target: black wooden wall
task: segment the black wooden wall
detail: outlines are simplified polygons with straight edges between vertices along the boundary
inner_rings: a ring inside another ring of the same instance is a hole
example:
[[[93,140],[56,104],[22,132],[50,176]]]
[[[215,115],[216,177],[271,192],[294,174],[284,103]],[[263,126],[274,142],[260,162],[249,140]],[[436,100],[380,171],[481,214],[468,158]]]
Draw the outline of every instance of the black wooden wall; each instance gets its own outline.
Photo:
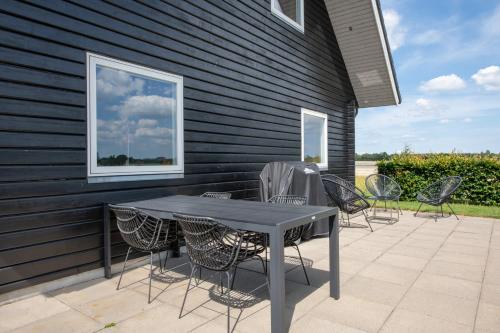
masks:
[[[102,267],[102,202],[140,199],[176,193],[199,194],[208,190],[232,191],[234,198],[256,198],[259,172],[265,163],[271,161],[300,159],[300,108],[304,107],[329,114],[329,155],[330,171],[345,176],[352,176],[354,168],[353,144],[354,118],[347,105],[354,97],[323,0],[305,0],[305,35],[299,32],[271,14],[269,0],[171,0],[167,1],[93,0],[39,0],[25,1],[1,0],[0,5],[0,293]],[[185,88],[185,179],[88,184],[86,178],[86,50],[184,76]],[[124,251],[115,232],[113,239],[115,259]]]

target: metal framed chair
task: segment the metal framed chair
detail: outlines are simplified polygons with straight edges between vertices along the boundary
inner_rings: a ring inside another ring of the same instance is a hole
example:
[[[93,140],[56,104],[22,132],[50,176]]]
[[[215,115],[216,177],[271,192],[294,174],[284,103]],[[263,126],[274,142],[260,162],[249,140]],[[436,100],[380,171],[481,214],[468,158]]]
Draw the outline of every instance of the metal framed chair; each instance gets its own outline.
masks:
[[[320,176],[323,179],[329,179],[353,190],[361,196],[364,197],[365,195],[363,191],[357,187],[355,186],[354,182],[352,182],[333,174],[324,174]]]
[[[145,252],[150,254],[149,292],[148,293],[148,303],[151,303],[151,282],[153,274],[153,256],[154,252],[158,253],[160,265],[160,273],[162,270],[160,252],[165,249],[173,242],[177,240],[177,222],[170,220],[166,220],[159,218],[135,208],[117,205],[109,205],[110,210],[115,214],[118,228],[123,239],[129,246],[116,289],[119,290],[120,285],[126,266],[129,256],[132,251]],[[167,256],[166,256],[165,261],[166,266]]]
[[[310,282],[299,247],[297,243],[301,238],[305,230],[305,226],[304,225],[287,230],[284,235],[284,247],[293,247],[297,251],[305,277],[307,284],[310,285]],[[302,206],[307,204],[307,197],[302,196],[288,195],[277,195],[270,198],[268,202],[275,204],[291,206]],[[267,261],[267,246],[266,248],[266,263]]]
[[[227,280],[227,286],[225,294],[227,302],[227,331],[231,333],[230,322],[231,297],[230,293],[232,281],[235,276],[231,272],[238,264],[246,260],[256,258],[260,260],[263,268],[265,270],[264,260],[258,254],[261,245],[257,243],[252,243],[253,239],[245,238],[245,232],[231,228],[220,223],[216,220],[208,217],[201,217],[175,214],[174,217],[180,225],[183,231],[186,242],[187,251],[191,264],[191,273],[180,311],[179,318],[181,318],[189,291],[196,287],[191,288],[192,279],[198,269],[203,268],[220,273],[221,294],[224,295],[223,281],[222,274],[225,273]]]
[[[393,179],[387,176],[380,174],[372,174],[365,178],[365,184],[367,189],[370,194],[369,199],[374,200],[372,207],[374,213],[373,215],[373,219],[378,219],[387,220],[393,223],[399,221],[399,216],[402,211],[399,205],[399,199],[402,192],[401,188],[397,182]],[[395,220],[392,216],[393,207],[390,207],[390,217],[376,216],[376,205],[377,201],[384,201],[385,210],[387,210],[387,201],[396,203],[397,213],[397,217]]]
[[[351,186],[346,186],[341,183],[330,178],[322,178],[323,183],[327,194],[330,200],[330,205],[334,205],[338,207],[341,212],[343,222],[343,226],[351,227],[350,219],[350,215],[361,212],[364,216],[369,228],[373,232],[370,222],[370,220],[365,210],[371,207],[365,198],[361,195]],[[345,223],[344,216],[344,212],[347,216],[347,223]]]
[[[231,193],[227,192],[206,192],[199,196],[202,197],[207,197],[219,199],[230,199],[231,197]]]
[[[445,177],[431,184],[427,187],[421,191],[417,193],[417,200],[420,204],[414,216],[417,216],[418,213],[423,204],[432,205],[430,206],[440,207],[441,211],[441,215],[444,216],[443,208],[442,206],[446,203],[455,217],[459,220],[458,216],[454,212],[449,202],[452,196],[458,189],[462,182],[462,178],[458,176],[448,176],[450,177]],[[437,210],[435,218],[434,216],[436,222],[437,218],[439,212]]]

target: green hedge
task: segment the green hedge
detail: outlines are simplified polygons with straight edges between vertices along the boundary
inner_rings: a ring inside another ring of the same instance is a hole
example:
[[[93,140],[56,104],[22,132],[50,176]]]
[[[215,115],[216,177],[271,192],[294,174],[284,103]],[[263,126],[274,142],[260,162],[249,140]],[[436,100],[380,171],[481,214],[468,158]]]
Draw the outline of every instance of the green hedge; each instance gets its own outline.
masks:
[[[445,176],[452,176],[457,175],[463,178],[461,186],[453,197],[453,201],[482,205],[500,205],[500,159],[498,155],[482,156],[451,154],[402,154],[394,156],[388,160],[378,161],[378,167],[379,173],[392,177],[399,183],[403,191],[401,200],[415,200],[417,192],[433,182]]]

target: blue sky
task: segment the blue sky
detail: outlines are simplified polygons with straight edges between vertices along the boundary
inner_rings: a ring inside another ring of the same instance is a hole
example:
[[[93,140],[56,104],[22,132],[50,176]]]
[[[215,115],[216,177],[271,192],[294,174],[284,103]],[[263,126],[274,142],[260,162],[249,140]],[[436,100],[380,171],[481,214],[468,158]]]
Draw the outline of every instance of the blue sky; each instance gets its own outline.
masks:
[[[500,152],[500,1],[486,0],[381,0],[403,102],[398,106],[360,109],[356,121],[356,149],[357,153],[386,151],[390,153],[401,151],[406,143],[416,152],[480,152],[488,149],[493,152]]]

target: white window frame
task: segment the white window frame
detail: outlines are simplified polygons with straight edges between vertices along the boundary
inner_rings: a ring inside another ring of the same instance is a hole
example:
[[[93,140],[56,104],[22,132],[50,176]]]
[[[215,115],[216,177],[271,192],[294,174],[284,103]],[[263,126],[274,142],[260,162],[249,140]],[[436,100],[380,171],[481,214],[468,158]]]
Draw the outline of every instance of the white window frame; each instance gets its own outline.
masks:
[[[300,21],[299,23],[292,19],[276,8],[278,6],[275,6],[278,0],[271,0],[271,10],[272,14],[273,14],[293,27],[303,33],[304,33],[304,0],[294,0],[298,2],[299,2],[298,10],[300,10]]]
[[[301,159],[303,162],[305,157],[304,152],[305,147],[304,142],[304,129],[305,131],[304,121],[305,115],[317,117],[324,119],[323,134],[322,155],[326,159],[320,163],[316,163],[320,170],[324,170],[328,169],[328,116],[327,114],[303,108],[301,110]]]
[[[106,177],[110,176],[117,180],[124,180],[119,176],[134,176],[151,175],[174,174],[184,174],[184,169],[183,104],[183,77],[115,59],[87,52],[87,59],[87,146],[87,166],[89,180],[93,177]],[[177,154],[176,158],[177,164],[169,166],[125,166],[107,167],[97,166],[97,112],[96,89],[96,65],[100,65],[159,80],[172,82],[176,84],[176,123],[177,143],[176,150]],[[140,177],[136,179],[149,179]]]

